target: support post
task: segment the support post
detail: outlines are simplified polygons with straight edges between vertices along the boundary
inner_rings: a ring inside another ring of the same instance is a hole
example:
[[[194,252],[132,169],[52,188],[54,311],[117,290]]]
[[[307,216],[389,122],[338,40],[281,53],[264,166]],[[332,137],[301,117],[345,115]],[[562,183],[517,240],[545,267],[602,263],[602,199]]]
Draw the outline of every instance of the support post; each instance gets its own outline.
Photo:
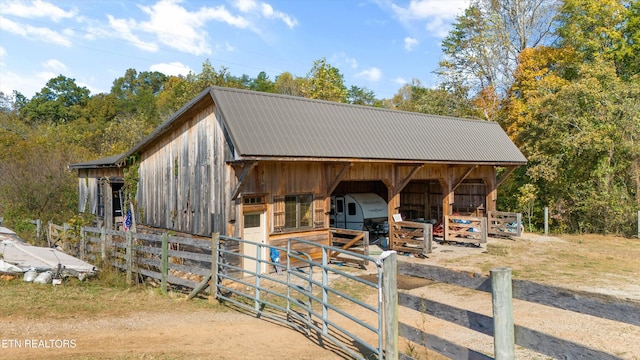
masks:
[[[210,291],[209,302],[214,304],[217,300],[218,294],[218,273],[219,269],[218,265],[220,242],[220,232],[215,232],[212,236],[212,249],[211,270]]]
[[[126,246],[126,281],[128,285],[133,285],[133,268],[132,270],[133,264],[133,238],[131,232],[127,231],[125,234]]]
[[[546,205],[544,208],[544,232],[545,236],[548,236],[548,221],[549,215],[548,208]]]
[[[497,360],[513,360],[515,356],[514,324],[512,298],[511,268],[495,268],[490,271],[491,276],[492,294],[494,333],[494,358]]]
[[[638,210],[637,223],[638,221],[638,237],[640,240],[640,210]]]
[[[162,242],[161,257],[161,290],[162,294],[167,294],[168,268],[168,234],[164,233],[161,238]]]
[[[106,229],[103,227],[101,227],[101,232],[100,236],[101,242],[101,254],[103,265],[107,265],[107,257],[106,252],[107,248],[106,241]]]
[[[398,327],[398,305],[397,282],[397,255],[396,251],[389,251],[382,254],[387,256],[381,256],[383,280],[382,284],[383,286],[383,308],[385,321],[384,326],[385,350],[385,360],[397,360],[399,356],[398,338],[399,334]]]

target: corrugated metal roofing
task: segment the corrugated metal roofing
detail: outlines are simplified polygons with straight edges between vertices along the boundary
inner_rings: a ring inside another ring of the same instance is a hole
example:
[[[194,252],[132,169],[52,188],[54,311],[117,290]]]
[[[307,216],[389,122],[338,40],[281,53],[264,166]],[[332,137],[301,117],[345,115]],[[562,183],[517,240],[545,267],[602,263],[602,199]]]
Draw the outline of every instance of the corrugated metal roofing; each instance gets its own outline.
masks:
[[[73,164],[69,165],[69,168],[74,169],[87,168],[110,167],[116,167],[121,160],[124,154],[118,154],[107,157],[98,159],[85,162]]]
[[[308,99],[304,98],[220,87],[211,87],[210,92],[234,143],[237,152],[244,157],[288,157],[353,158],[415,161],[502,163],[524,164],[527,160],[498,124],[493,122],[423,114]]]

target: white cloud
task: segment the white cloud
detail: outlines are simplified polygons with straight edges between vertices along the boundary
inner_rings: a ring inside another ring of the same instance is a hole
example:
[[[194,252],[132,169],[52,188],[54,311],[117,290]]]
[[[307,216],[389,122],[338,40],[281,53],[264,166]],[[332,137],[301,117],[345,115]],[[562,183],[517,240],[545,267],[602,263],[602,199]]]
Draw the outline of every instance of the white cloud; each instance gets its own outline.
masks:
[[[215,7],[203,7],[197,11],[191,12],[179,5],[180,0],[162,0],[151,6],[140,6],[141,10],[149,16],[149,20],[137,23],[130,19],[132,29],[139,30],[154,35],[159,42],[171,48],[198,56],[211,53],[211,49],[208,43],[205,28],[206,22],[212,20],[222,22],[237,28],[247,28],[251,24],[241,16],[233,16],[223,5]]]
[[[150,42],[146,42],[134,35],[132,30],[135,30],[137,27],[135,20],[117,19],[112,16],[113,15],[108,15],[109,23],[113,30],[117,31],[117,36],[133,44],[140,49],[152,52],[156,52],[158,49],[158,45],[154,43]]]
[[[272,5],[262,2],[258,4],[255,0],[234,0],[233,6],[242,12],[247,14],[256,15],[260,15],[268,19],[275,19],[280,20],[284,23],[290,28],[292,28],[296,26],[298,22],[295,18],[283,12],[275,10]]]
[[[1,46],[0,47],[0,59],[4,57],[6,53],[5,49]]]
[[[440,37],[444,37],[448,32],[448,28],[446,24],[450,23],[469,6],[470,0],[449,0],[445,1],[439,0],[411,0],[407,7],[402,7],[392,3],[391,8],[401,22],[406,23],[417,21],[426,21],[425,29],[434,35]]]
[[[285,13],[279,11],[275,11],[272,6],[266,3],[262,3],[262,14],[267,18],[273,18],[278,19],[284,22],[289,28],[294,28],[297,24],[297,20],[290,16]]]
[[[393,82],[401,86],[403,86],[408,83],[404,78],[398,77],[393,80]]]
[[[48,18],[56,22],[62,19],[75,17],[77,13],[77,10],[66,11],[59,7],[47,2],[39,0],[35,0],[29,5],[25,4],[24,2],[10,1],[4,4],[2,11],[3,14],[25,18]]]
[[[417,39],[409,37],[406,37],[404,40],[404,47],[406,51],[411,52],[419,43],[419,41]]]
[[[41,64],[45,67],[43,68],[49,69],[58,73],[62,73],[67,71],[67,66],[63,63],[55,59],[50,59]]]
[[[256,2],[253,0],[236,0],[234,4],[234,6],[240,10],[241,12],[245,12],[246,13],[254,10],[258,7]]]
[[[63,34],[44,27],[36,27],[15,22],[4,17],[0,16],[0,30],[6,31],[23,37],[35,40],[40,40],[45,42],[52,43],[68,47],[72,45],[69,37],[72,32],[71,30],[65,30]]]
[[[355,76],[359,78],[363,78],[371,82],[376,82],[380,80],[382,76],[382,71],[379,69],[375,67],[371,67],[371,68],[366,69],[356,74]]]
[[[182,75],[187,75],[191,70],[189,67],[179,62],[172,62],[170,63],[163,63],[155,64],[150,67],[150,71],[157,71],[162,73],[166,75],[171,75],[175,76]]]
[[[357,69],[359,65],[358,61],[355,58],[347,57],[346,56],[345,61],[351,68],[356,69]]]

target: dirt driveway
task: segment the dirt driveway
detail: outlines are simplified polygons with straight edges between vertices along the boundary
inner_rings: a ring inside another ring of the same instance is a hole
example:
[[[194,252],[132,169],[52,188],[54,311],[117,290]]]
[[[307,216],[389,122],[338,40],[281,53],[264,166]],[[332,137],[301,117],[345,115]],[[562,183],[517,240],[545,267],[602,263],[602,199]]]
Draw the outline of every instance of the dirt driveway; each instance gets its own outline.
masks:
[[[0,313],[0,359],[347,359],[351,358],[327,342],[323,343],[316,338],[310,338],[282,324],[239,312],[212,310],[206,300],[186,301],[183,294],[175,294],[169,298],[160,296],[155,289],[128,292],[90,289],[71,294],[63,288],[37,288],[39,301],[29,297],[34,288],[17,286],[18,291],[0,280],[0,295],[8,309]],[[488,245],[481,248],[438,245],[428,259],[405,258],[400,261],[418,261],[455,268],[483,272],[495,266],[512,265],[515,274],[536,267],[546,267],[546,281],[558,284],[573,278],[572,286],[579,289],[618,294],[640,300],[640,282],[635,275],[638,266],[636,249],[615,259],[616,266],[629,276],[600,274],[584,282],[585,273],[591,272],[591,259],[575,247],[565,248],[567,240],[538,238],[513,241],[492,239]],[[640,359],[640,328],[554,310],[540,306],[515,304],[516,322],[552,334],[613,353],[624,359]],[[423,281],[400,279],[405,282],[400,287],[420,296],[489,315],[491,311],[490,295]],[[488,354],[493,352],[491,339],[422,315],[401,311],[401,320],[457,343]],[[570,256],[578,255],[578,259],[588,265],[584,270],[562,271],[553,268],[558,260],[538,252],[551,246],[558,246],[555,252],[574,251],[563,260],[570,265],[575,263]],[[517,349],[517,359],[546,359],[546,357]],[[608,247],[599,251],[605,266],[611,248],[621,244],[608,243]],[[415,352],[420,358],[438,359],[433,356]],[[400,348],[405,353],[410,345],[401,341]],[[575,244],[584,245],[590,240],[576,240]],[[538,277],[531,269],[530,277]],[[367,300],[375,302],[375,294]],[[94,306],[87,306],[87,302],[96,302]],[[48,298],[51,292],[57,299]],[[585,253],[595,252],[588,248]]]

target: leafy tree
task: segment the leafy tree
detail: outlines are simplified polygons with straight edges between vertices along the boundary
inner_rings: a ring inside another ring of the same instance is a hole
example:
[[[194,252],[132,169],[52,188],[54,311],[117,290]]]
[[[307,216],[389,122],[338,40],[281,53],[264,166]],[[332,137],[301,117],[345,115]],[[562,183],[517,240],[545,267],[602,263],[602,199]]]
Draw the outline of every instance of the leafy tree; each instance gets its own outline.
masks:
[[[556,32],[559,36],[558,47],[569,47],[575,49],[579,61],[592,62],[601,57],[606,61],[614,60],[618,52],[622,49],[623,37],[621,26],[627,19],[627,11],[622,0],[564,0],[558,18],[558,25]]]
[[[518,142],[530,162],[526,173],[539,191],[538,195],[542,202],[557,210],[557,220],[570,231],[631,233],[634,214],[632,210],[637,206],[639,154],[637,140],[640,136],[639,84],[627,84],[618,77],[611,62],[600,60],[590,64],[579,64],[574,70],[569,66],[561,66],[545,75],[529,76],[530,81],[538,82],[537,86],[522,87],[512,111],[520,113],[517,135]]]
[[[77,179],[76,174],[68,169],[68,165],[80,157],[88,155],[82,149],[68,144],[66,140],[60,137],[59,126],[51,125],[41,125],[37,132],[33,132],[27,139],[23,139],[6,149],[5,157],[0,164],[0,211],[11,226],[18,225],[29,219],[40,219],[45,223],[49,221],[60,223],[72,216],[75,212],[77,201]]]
[[[355,86],[351,86],[347,93],[347,102],[352,104],[361,105],[378,106],[380,108],[381,104],[376,98],[374,92],[366,88],[362,88]]]
[[[631,1],[628,6],[627,17],[626,21],[622,24],[621,31],[623,39],[623,43],[621,49],[616,55],[616,63],[619,64],[619,72],[625,80],[630,80],[633,76],[637,76],[640,72],[640,2],[636,1]]]
[[[307,82],[305,87],[303,90],[305,97],[316,99],[339,102],[347,102],[347,89],[344,84],[343,76],[338,69],[327,63],[325,58],[314,61],[313,66],[307,75]]]
[[[303,90],[306,86],[306,81],[304,78],[294,77],[290,72],[284,72],[277,76],[274,86],[275,93],[279,94],[303,97]]]
[[[404,85],[393,98],[393,108],[400,110],[437,115],[461,117],[469,117],[478,118],[481,114],[467,97],[467,93],[465,89],[460,88],[449,90],[442,87],[435,89],[426,88],[417,80],[413,80],[411,84]]]
[[[512,74],[517,65],[517,58],[521,51],[527,48],[550,42],[551,38],[551,27],[556,14],[558,1],[554,0],[473,0],[463,15],[458,17],[452,29],[442,43],[442,50],[445,57],[440,63],[437,71],[446,87],[460,87],[469,89],[474,95],[488,88],[500,98],[504,96],[513,79]]]
[[[49,80],[41,91],[35,94],[33,98],[20,108],[26,122],[32,125],[45,124],[60,124],[73,121],[79,118],[82,114],[82,109],[88,101],[90,92],[87,88],[78,86],[73,79],[60,75],[57,77]]]
[[[135,115],[143,115],[150,123],[159,124],[159,116],[156,101],[156,97],[162,90],[167,79],[166,75],[159,72],[142,72],[138,73],[135,69],[127,69],[124,76],[115,80],[111,89],[111,94],[116,98],[116,109],[118,114]]]
[[[166,118],[178,110],[198,94],[195,84],[189,82],[187,78],[175,76],[169,76],[163,87],[163,90],[157,95],[157,104],[159,113],[162,118]]]
[[[258,76],[250,82],[248,88],[255,91],[265,92],[272,93],[275,91],[275,83],[268,78],[267,73],[263,71],[258,74]]]

